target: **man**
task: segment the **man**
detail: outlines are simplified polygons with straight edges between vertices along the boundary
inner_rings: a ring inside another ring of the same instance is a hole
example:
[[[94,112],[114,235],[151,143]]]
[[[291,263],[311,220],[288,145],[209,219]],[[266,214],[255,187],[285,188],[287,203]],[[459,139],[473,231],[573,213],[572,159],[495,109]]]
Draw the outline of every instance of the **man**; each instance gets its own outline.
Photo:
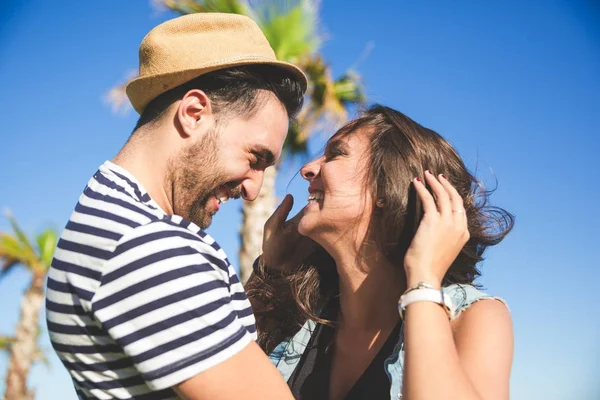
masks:
[[[288,387],[256,344],[255,322],[247,297],[223,250],[204,231],[222,204],[230,198],[256,199],[262,184],[263,172],[279,158],[290,121],[301,107],[307,79],[296,66],[278,61],[261,31],[250,18],[228,14],[194,14],[173,19],[155,27],[144,39],[140,47],[140,76],[126,87],[131,103],[142,116],[129,140],[113,160],[105,162],[88,183],[60,239],[49,274],[47,298],[47,320],[52,344],[72,377],[78,396],[83,399],[167,399],[179,397],[190,399],[292,399]]]

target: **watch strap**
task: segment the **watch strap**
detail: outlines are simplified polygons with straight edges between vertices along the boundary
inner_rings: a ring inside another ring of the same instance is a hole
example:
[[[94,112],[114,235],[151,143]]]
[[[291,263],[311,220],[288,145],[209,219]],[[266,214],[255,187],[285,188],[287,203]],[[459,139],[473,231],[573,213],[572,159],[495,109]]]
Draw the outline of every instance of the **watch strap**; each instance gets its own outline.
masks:
[[[441,305],[445,310],[450,320],[452,316],[453,305],[451,299],[447,296],[445,296],[443,290],[423,287],[417,289],[409,291],[401,296],[399,305],[398,306],[401,318],[404,318],[406,307],[412,303],[426,301],[433,302]]]

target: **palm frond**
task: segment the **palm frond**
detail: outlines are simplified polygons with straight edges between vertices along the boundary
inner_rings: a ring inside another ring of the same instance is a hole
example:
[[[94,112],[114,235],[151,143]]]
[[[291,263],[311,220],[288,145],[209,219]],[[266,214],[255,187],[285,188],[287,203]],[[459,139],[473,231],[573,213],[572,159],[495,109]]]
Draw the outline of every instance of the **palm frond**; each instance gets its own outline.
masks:
[[[310,83],[310,86],[308,94],[310,98],[310,105],[316,108],[319,108],[323,106],[327,92],[328,83],[331,79],[328,66],[325,63],[321,56],[318,55],[313,57],[308,57],[303,60],[301,67],[306,74]]]
[[[0,232],[0,257],[7,260],[11,260],[20,261],[23,257],[24,249],[22,245],[15,236],[6,233]]]
[[[5,215],[9,221],[15,233],[16,237],[20,243],[22,247],[33,252],[34,250],[29,240],[25,234],[17,223],[12,214],[9,210],[5,210]]]
[[[346,107],[350,105],[360,104],[365,102],[366,98],[360,75],[354,71],[349,70],[345,74],[334,82],[334,93],[336,98]]]
[[[274,51],[278,59],[297,64],[301,59],[311,56],[319,51],[322,43],[322,38],[319,32],[319,22],[318,18],[319,2],[314,0],[289,0],[285,1],[264,1],[254,5],[253,10],[257,22]]]
[[[37,259],[36,255],[33,249],[24,244],[15,236],[5,233],[0,233],[0,258],[5,268],[2,269],[3,274],[9,271],[7,270],[15,265],[13,264],[22,264],[29,267],[35,264]]]
[[[182,15],[195,13],[210,12],[232,13],[234,14],[249,15],[250,11],[250,8],[247,1],[239,0],[161,0],[162,4],[169,9]]]
[[[331,134],[348,120],[347,107],[354,104],[362,104],[365,100],[364,90],[361,82],[360,75],[353,71],[348,71],[334,82],[329,65],[318,54],[316,56],[305,58],[301,66],[309,78],[309,87],[307,94],[305,106],[298,117],[298,128],[293,132],[295,136],[290,139],[287,150],[292,153],[297,149],[302,149],[302,144],[307,142],[312,135],[318,132]],[[290,146],[292,142],[296,146]]]
[[[300,57],[317,52],[321,44],[321,39],[318,33],[318,14],[319,2],[315,0],[295,0],[261,1],[250,2],[242,0],[162,0],[161,3],[167,8],[182,15],[195,13],[212,12],[229,13],[245,15],[253,19],[259,26],[275,52],[278,59],[290,62],[296,62]]]
[[[308,150],[308,136],[303,133],[302,128],[302,124],[300,121],[296,121],[290,125],[283,148],[286,156],[287,155],[305,154]],[[280,160],[284,158],[281,156]]]
[[[57,241],[57,232],[51,229],[46,230],[36,237],[36,248],[34,248],[29,240],[10,213],[6,213],[15,232],[14,235],[3,232],[0,232],[0,277],[5,276],[16,264],[20,264],[32,270],[43,273],[49,268]]]
[[[39,258],[44,269],[47,270],[50,266],[58,238],[56,231],[52,229],[48,229],[36,236],[36,240],[38,248],[39,254]]]

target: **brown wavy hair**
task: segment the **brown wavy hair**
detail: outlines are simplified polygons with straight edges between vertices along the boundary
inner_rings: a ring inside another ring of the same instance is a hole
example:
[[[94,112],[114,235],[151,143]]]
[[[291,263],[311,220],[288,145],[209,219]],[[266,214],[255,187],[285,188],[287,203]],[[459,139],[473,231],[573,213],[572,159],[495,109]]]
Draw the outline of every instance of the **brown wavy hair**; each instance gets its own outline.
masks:
[[[444,173],[462,197],[467,216],[470,238],[445,275],[442,285],[461,284],[472,284],[480,274],[477,264],[483,260],[483,255],[487,247],[497,244],[507,235],[514,225],[514,217],[503,209],[488,205],[488,198],[492,191],[487,191],[468,170],[459,155],[449,142],[432,130],[422,126],[396,110],[377,104],[340,129],[329,141],[336,140],[360,131],[370,135],[370,150],[365,191],[370,191],[373,199],[383,200],[373,211],[367,237],[374,238],[374,242],[363,245],[376,245],[392,264],[402,268],[404,256],[418,227],[423,214],[421,205],[411,181],[415,177],[422,176],[427,169],[436,174]],[[268,272],[268,266],[261,266],[261,273],[255,274],[246,286],[248,296],[255,302],[264,306],[256,312],[259,343],[265,351],[270,352],[276,344],[295,333],[308,319],[327,324],[333,323],[319,318],[320,311],[325,302],[338,294],[338,277],[334,261],[324,249],[314,243],[314,250],[302,260],[289,260],[294,265],[286,265],[286,270],[293,271],[288,275],[276,275]]]

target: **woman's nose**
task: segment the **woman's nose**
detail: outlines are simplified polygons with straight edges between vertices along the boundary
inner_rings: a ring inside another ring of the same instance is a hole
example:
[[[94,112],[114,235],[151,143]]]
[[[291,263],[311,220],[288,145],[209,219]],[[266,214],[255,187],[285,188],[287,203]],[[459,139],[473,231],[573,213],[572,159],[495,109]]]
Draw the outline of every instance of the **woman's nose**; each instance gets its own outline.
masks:
[[[301,168],[301,173],[302,177],[308,181],[310,181],[315,178],[318,174],[320,169],[320,159],[319,159],[306,164]]]

